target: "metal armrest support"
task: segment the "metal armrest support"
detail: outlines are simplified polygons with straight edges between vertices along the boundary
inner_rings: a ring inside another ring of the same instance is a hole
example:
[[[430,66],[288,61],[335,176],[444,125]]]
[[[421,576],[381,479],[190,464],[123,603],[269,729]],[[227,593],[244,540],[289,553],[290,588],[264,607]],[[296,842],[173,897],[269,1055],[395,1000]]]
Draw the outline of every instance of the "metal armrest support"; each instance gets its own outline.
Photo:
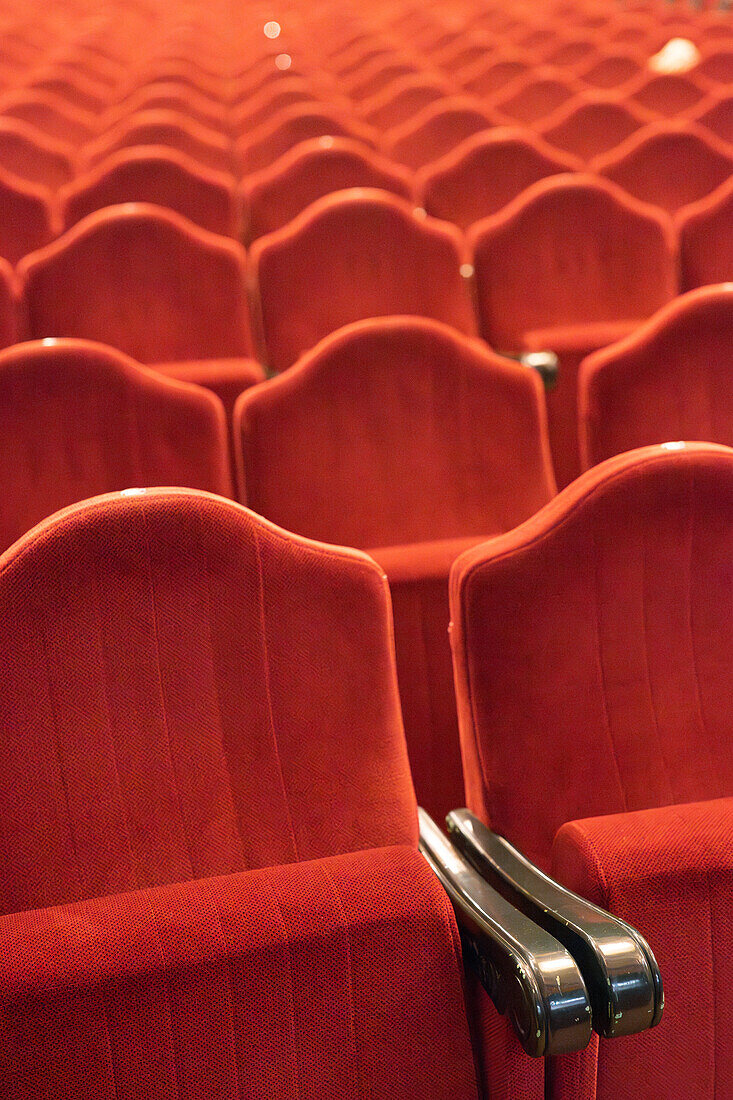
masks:
[[[534,370],[540,375],[546,391],[551,391],[557,385],[559,372],[559,361],[557,356],[553,351],[529,351],[519,355],[519,363]]]
[[[465,808],[449,814],[447,820],[449,834],[456,847],[480,874],[502,891],[503,895],[565,946],[578,963],[590,995],[594,1029],[605,1038],[632,1034],[649,1029],[660,1022],[664,1005],[662,980],[654,955],[643,937],[634,928],[563,887],[541,871],[504,839],[495,834]]]
[[[419,812],[420,830],[420,850],[446,891],[454,907],[464,949],[464,959],[476,972],[500,1013],[508,1015],[525,1051],[533,1057],[570,1053],[585,1048],[591,1037],[591,1007],[582,975],[570,953],[550,934],[517,909],[488,884],[456,849],[422,808]]]

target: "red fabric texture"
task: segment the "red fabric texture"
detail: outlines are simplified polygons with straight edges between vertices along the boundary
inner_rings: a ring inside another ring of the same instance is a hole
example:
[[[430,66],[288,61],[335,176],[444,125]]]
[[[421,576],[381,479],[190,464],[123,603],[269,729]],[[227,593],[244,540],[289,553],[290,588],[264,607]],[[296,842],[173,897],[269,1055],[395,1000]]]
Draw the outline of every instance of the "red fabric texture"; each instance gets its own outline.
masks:
[[[386,578],[374,563],[356,551],[337,550],[287,534],[234,503],[205,493],[171,489],[100,498],[58,513],[20,540],[0,560],[0,603],[3,633],[0,770],[0,822],[5,840],[0,857],[0,910],[10,912],[123,891],[397,843],[415,844],[417,825],[397,694]]]
[[[299,144],[267,168],[246,178],[243,182],[247,236],[251,240],[283,227],[314,201],[332,192],[355,187],[379,188],[409,199],[412,194],[412,181],[409,174],[357,141],[344,137],[323,136]]]
[[[729,146],[733,146],[733,93],[726,96],[712,96],[701,102],[693,117],[695,121],[722,141],[726,142]]]
[[[600,1045],[596,1100],[631,1100],[652,1071],[654,1100],[704,1100],[730,1096],[733,1077],[733,975],[730,914],[733,903],[733,804],[729,798],[617,814],[570,822],[560,830],[553,846],[553,873],[566,885],[635,925],[651,943],[665,984],[665,1013],[657,1029],[629,1038]],[[728,742],[719,741],[720,748],[728,755]],[[712,782],[711,793],[720,785]]]
[[[496,213],[519,195],[530,185],[547,176],[580,170],[581,163],[551,147],[529,131],[508,127],[498,127],[488,132],[484,131],[463,142],[436,163],[429,165],[416,175],[417,192],[422,205],[431,216],[447,220],[465,229],[480,219]]]
[[[58,218],[51,193],[46,187],[28,182],[0,170],[0,201],[3,216],[0,220],[0,255],[13,266],[25,255],[48,244],[59,231]]]
[[[169,146],[161,146],[151,149],[124,149],[113,154],[103,162],[77,178],[60,192],[59,197],[64,223],[67,229],[88,215],[109,206],[132,202],[152,203],[173,210],[209,232],[235,237],[239,234],[241,215],[235,183],[231,177],[207,169],[189,156]]]
[[[441,99],[450,92],[449,86],[439,83],[436,78],[431,78],[418,74],[404,76],[394,81],[374,95],[360,104],[360,113],[367,123],[381,131],[389,130],[406,122],[432,103]]]
[[[63,97],[42,90],[29,88],[21,88],[2,95],[2,117],[12,117],[27,123],[54,140],[73,146],[87,140],[93,135],[96,125],[95,117],[80,107],[71,103]]]
[[[19,345],[0,354],[0,426],[3,466],[0,476],[4,488],[0,510],[0,546],[5,549],[31,527],[60,508],[95,495],[136,486],[167,484],[187,486],[231,496],[226,421],[222,407],[204,390],[169,382],[110,348],[81,341],[63,340],[52,344],[34,343]]]
[[[13,269],[8,261],[0,256],[0,349],[9,346],[17,341],[19,334],[19,286]]]
[[[730,178],[733,168],[733,151],[709,132],[691,122],[678,122],[650,126],[640,131],[610,153],[593,161],[592,169],[621,187],[637,199],[673,213],[685,205],[698,201]]]
[[[649,121],[649,116],[629,103],[612,98],[608,94],[587,92],[565,104],[545,120],[541,132],[544,139],[551,145],[586,162],[614,148],[635,133]]]
[[[588,357],[582,365],[579,378],[581,453],[585,468],[621,452],[641,446],[673,440],[697,439],[733,445],[733,384],[729,360],[733,337],[733,285],[726,284],[694,290],[674,300],[626,339]]]
[[[550,67],[533,67],[530,71],[502,89],[501,95],[492,102],[493,109],[512,124],[521,124],[531,127],[543,120],[582,90],[582,85],[571,76],[561,70]]]
[[[244,173],[251,173],[266,168],[300,142],[327,135],[352,137],[370,146],[376,144],[376,133],[344,112],[314,102],[298,104],[282,109],[250,133],[242,136],[235,145]]]
[[[610,52],[592,61],[588,68],[582,68],[578,70],[578,74],[584,83],[596,88],[609,89],[618,87],[639,74],[643,64],[640,59],[634,55],[618,52]]]
[[[123,97],[122,101],[111,105],[103,117],[103,128],[108,129],[134,114],[144,111],[153,110],[173,111],[188,117],[210,129],[221,130],[225,125],[227,113],[224,107],[218,102],[191,85],[172,80],[158,80],[153,84],[136,88]]]
[[[281,372],[328,334],[349,323],[366,318],[399,314],[428,316],[469,334],[475,333],[475,320],[467,283],[460,273],[462,240],[455,227],[429,219],[418,218],[409,203],[385,192],[366,189],[352,189],[324,197],[311,205],[289,225],[254,242],[250,254],[251,279],[260,300],[266,359],[271,369]]]
[[[25,320],[29,337],[38,338],[71,336],[107,343],[143,363],[186,364],[191,361],[249,359],[251,348],[244,251],[236,242],[204,231],[173,212],[145,204],[127,204],[90,214],[52,245],[24,259],[18,269],[24,285]],[[226,397],[231,380],[232,364],[222,363],[222,397]],[[254,375],[251,363],[243,363],[242,390]],[[212,388],[217,388],[216,366],[212,361],[209,373]]]
[[[419,169],[445,155],[468,138],[495,125],[497,120],[472,99],[458,96],[444,96],[441,100],[426,107],[416,115],[392,130],[385,136],[385,147],[391,158],[413,170]]]
[[[30,182],[40,184],[54,190],[71,180],[74,174],[74,165],[71,147],[50,137],[46,137],[34,127],[19,119],[9,117],[0,119],[0,166],[10,173]]]
[[[730,615],[730,542],[733,529],[733,451],[710,444],[690,444],[675,450],[652,447],[618,456],[586,473],[525,524],[461,556],[451,571],[451,610],[458,705],[469,806],[540,865],[549,868],[551,843],[559,827],[569,820],[733,793],[733,757],[728,751],[730,685],[729,655],[733,649],[733,620]]]
[[[580,469],[577,433],[577,368],[584,355],[623,334],[632,322],[643,320],[676,294],[677,252],[673,228],[667,216],[626,196],[619,188],[590,175],[561,176],[538,181],[498,214],[474,225],[467,236],[473,255],[482,336],[495,348],[508,352],[539,348],[557,351],[561,370],[556,388],[548,396],[549,433],[558,483],[565,486]]]
[[[677,223],[680,241],[680,253],[682,280],[682,290],[715,283],[733,281],[733,178],[698,203],[690,205],[679,212]]]
[[[624,90],[624,94],[630,103],[635,103],[659,116],[670,118],[676,117],[696,104],[704,97],[707,86],[703,80],[702,87],[693,74],[677,73],[646,73]]]
[[[448,642],[447,575],[453,559],[470,543],[522,521],[555,493],[548,451],[541,384],[537,375],[490,353],[483,345],[431,320],[416,317],[361,321],[331,335],[285,374],[240,397],[233,419],[241,498],[256,511],[291,530],[326,541],[369,549],[388,574],[392,592],[400,689],[411,763],[419,800],[439,820],[463,800],[450,653]]]
[[[41,1095],[66,1100],[144,1097],[148,1100],[293,1100],[344,1100],[361,1095],[378,1100],[478,1100],[460,979],[460,951],[453,915],[445,894],[420,856],[406,848],[387,848],[128,893],[0,918],[4,949],[0,955],[0,1096],[15,1100],[37,1100]]]

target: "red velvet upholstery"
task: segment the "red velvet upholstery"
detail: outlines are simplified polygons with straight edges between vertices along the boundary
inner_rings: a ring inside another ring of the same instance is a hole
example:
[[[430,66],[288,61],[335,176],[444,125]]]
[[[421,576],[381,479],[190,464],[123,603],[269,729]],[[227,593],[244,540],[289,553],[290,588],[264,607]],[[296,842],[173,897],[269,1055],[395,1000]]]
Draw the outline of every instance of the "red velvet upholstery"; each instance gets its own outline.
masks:
[[[101,111],[107,104],[108,91],[102,91],[98,84],[92,83],[86,80],[77,72],[72,77],[62,69],[52,69],[47,70],[45,75],[34,76],[27,86],[33,90],[45,91],[66,99],[71,106],[80,108],[91,114],[95,114]]]
[[[418,72],[414,64],[391,57],[387,60],[380,58],[375,58],[373,63],[361,67],[359,71],[345,80],[347,93],[352,102],[357,103],[364,101],[376,94],[396,80]]]
[[[285,76],[281,80],[267,85],[259,91],[237,103],[231,112],[232,130],[240,136],[266,122],[274,114],[284,108],[299,103],[312,103],[314,99],[314,90],[306,80],[298,76]]]
[[[2,911],[0,1096],[11,1098],[194,1097],[210,1100],[240,1095],[244,1080],[250,1098],[364,1095],[439,1100],[477,1097],[460,980],[460,947],[448,899],[415,849],[416,821],[396,693],[386,584],[380,570],[363,555],[298,539],[218,496],[174,490],[151,490],[136,496],[102,497],[56,514],[0,558],[0,632],[13,644],[3,645],[0,894]]]
[[[392,589],[400,689],[414,779],[420,801],[437,819],[463,800],[447,628],[447,574],[454,556],[484,535],[512,527],[543,504],[554,493],[540,381],[535,374],[495,356],[479,344],[432,320],[402,317],[359,322],[331,335],[285,374],[241,396],[234,414],[234,431],[242,499],[256,511],[291,530],[326,541],[368,548],[387,572]]]
[[[171,111],[178,115],[182,115],[210,129],[221,130],[225,124],[225,111],[221,104],[204,95],[189,84],[171,81],[155,83],[151,86],[144,86],[137,89],[118,103],[108,109],[102,120],[103,129],[109,129],[139,112],[154,110]]]
[[[19,288],[15,274],[9,262],[0,257],[0,349],[13,344],[19,337],[19,310],[18,306]]]
[[[21,120],[4,116],[0,121],[0,168],[26,180],[55,189],[72,179],[74,172],[74,166],[70,147],[44,135],[41,131]]]
[[[410,174],[362,144],[349,138],[325,136],[300,143],[267,168],[244,179],[243,186],[248,238],[253,239],[283,227],[315,200],[335,191],[356,187],[376,188],[388,191],[407,199],[413,194]]]
[[[682,289],[689,289],[699,286],[721,282],[733,281],[733,179],[723,184],[704,199],[681,210],[678,215],[677,224],[680,241],[680,250]]]
[[[519,123],[530,126],[536,125],[582,90],[582,86],[570,76],[557,69],[547,68],[534,68],[528,73],[503,89],[501,95],[493,101],[492,105],[497,112],[513,124]]]
[[[497,127],[490,131],[484,131],[468,139],[434,164],[428,165],[415,176],[418,197],[426,211],[432,216],[450,221],[465,229],[480,219],[498,212],[531,184],[550,175],[575,171],[582,168],[581,162],[552,148],[530,131],[514,128]]]
[[[175,211],[209,232],[238,237],[241,225],[240,206],[234,181],[229,175],[207,169],[197,161],[173,148],[160,147],[122,149],[77,178],[58,194],[66,229],[90,214],[105,207],[131,202],[152,203]]]
[[[187,362],[225,360],[222,381],[225,396],[231,384],[232,360],[240,359],[241,390],[253,381],[253,365],[248,359],[251,347],[245,283],[244,249],[233,241],[205,232],[175,213],[147,204],[129,204],[102,210],[83,219],[56,242],[24,259],[18,269],[23,280],[27,328],[31,338],[72,336],[108,343],[144,363],[184,363],[188,381],[195,381]],[[202,382],[217,390],[215,363],[202,363]]]
[[[641,70],[641,62],[637,56],[629,53],[623,53],[609,52],[598,59],[594,59],[587,68],[583,67],[578,69],[578,74],[583,82],[593,87],[606,89],[618,87],[639,74]]]
[[[0,169],[0,203],[2,210],[0,221],[0,255],[10,263],[15,264],[25,255],[49,243],[59,231],[59,220],[52,194],[43,186],[25,181]]]
[[[0,547],[6,548],[31,527],[60,508],[95,495],[132,486],[179,485],[231,495],[227,441],[227,427],[223,409],[209,392],[169,381],[106,346],[73,340],[19,344],[0,354],[0,482],[4,485],[0,510]]]
[[[623,451],[668,440],[701,439],[733,446],[733,283],[694,290],[674,300],[622,342],[596,352],[582,363],[579,378],[579,402],[581,453],[585,468]]]
[[[93,115],[70,103],[61,97],[36,89],[19,89],[2,96],[0,100],[0,113],[4,117],[10,117],[18,119],[29,124],[49,137],[70,146],[78,145],[89,139],[94,132],[96,121]]]
[[[704,97],[707,85],[698,83],[694,76],[676,73],[648,74],[642,76],[632,85],[624,90],[625,98],[631,103],[635,103],[650,111],[667,118],[673,118],[692,107]]]
[[[247,1095],[248,1100],[291,1100],[295,1096],[333,1100],[362,1095],[374,1100],[476,1100],[477,1094],[460,981],[460,955],[450,904],[421,857],[405,848],[384,849],[156,888],[1,918],[0,988],[4,1005],[0,1034],[0,1097],[21,1100],[145,1096],[145,1100],[168,1100],[172,1096],[210,1100]]]
[[[376,134],[368,127],[349,116],[315,103],[303,103],[282,109],[255,130],[239,139],[237,149],[245,173],[251,173],[266,168],[300,142],[319,137],[331,135],[355,138],[368,145],[376,144]]]
[[[83,153],[83,165],[88,169],[98,164],[120,149],[136,146],[168,146],[185,154],[202,165],[218,172],[228,172],[232,170],[232,149],[230,139],[222,134],[173,111],[159,110],[146,110],[122,120],[96,141],[85,146]]]
[[[723,87],[728,87],[733,84],[733,49],[729,48],[713,49],[703,57],[693,70],[693,77],[703,76],[705,80],[711,81]]]
[[[497,215],[476,224],[469,232],[469,244],[473,251],[482,336],[495,348],[508,351],[554,349],[560,358],[559,384],[548,395],[549,432],[558,485],[566,485],[580,470],[577,431],[577,369],[586,354],[617,339],[675,295],[677,278],[676,243],[668,217],[629,198],[615,186],[590,176],[557,176],[537,182]]]
[[[617,100],[599,92],[593,94],[589,92],[580,97],[574,98],[545,120],[541,130],[542,137],[552,146],[587,162],[600,155],[608,152],[635,133],[650,120],[650,116],[632,104]]]
[[[471,335],[476,327],[467,285],[460,273],[462,240],[454,226],[417,217],[409,203],[385,192],[354,188],[325,197],[312,204],[288,226],[255,242],[250,253],[252,278],[260,301],[268,366],[277,371],[283,370],[326,335],[351,321],[392,314],[409,314],[433,317]]]
[[[490,129],[495,123],[495,118],[483,109],[479,103],[466,97],[446,96],[441,100],[428,106],[400,126],[394,128],[385,138],[385,146],[388,153],[394,160],[414,170],[431,163],[457,147],[461,142],[475,134]]]
[[[460,81],[463,88],[470,93],[491,98],[503,88],[510,85],[513,81],[529,72],[531,64],[525,55],[517,55],[516,57],[504,56],[498,58],[490,57],[464,69],[460,74]]]
[[[418,75],[410,75],[394,81],[360,105],[360,112],[365,121],[379,130],[384,131],[398,126],[406,122],[432,103],[439,101],[449,93],[449,88],[437,82],[435,78],[431,79]]]
[[[712,96],[702,101],[692,117],[701,126],[727,144],[733,147],[733,93],[722,96]]]
[[[640,201],[651,203],[674,214],[682,206],[701,199],[727,180],[733,172],[733,151],[703,128],[689,122],[654,125],[640,131],[610,153],[595,160],[591,166],[595,171],[619,185]]]

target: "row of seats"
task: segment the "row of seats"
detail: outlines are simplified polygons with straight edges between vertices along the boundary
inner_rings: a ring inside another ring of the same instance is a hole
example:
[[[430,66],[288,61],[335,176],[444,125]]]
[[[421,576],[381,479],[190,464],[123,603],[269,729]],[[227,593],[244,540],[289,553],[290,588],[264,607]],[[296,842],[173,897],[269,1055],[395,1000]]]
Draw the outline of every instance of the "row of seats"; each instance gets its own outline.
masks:
[[[360,1095],[458,1100],[498,1094],[524,1100],[630,1100],[654,1067],[654,1097],[708,1097],[728,1081],[730,1029],[724,991],[688,996],[728,966],[731,816],[729,715],[731,634],[729,553],[733,518],[733,450],[699,444],[631,452],[593,469],[525,524],[462,555],[451,570],[452,637],[469,806],[580,893],[653,931],[670,998],[661,1025],[631,1040],[593,1041],[583,1052],[546,1061],[526,1058],[490,1021],[486,993],[462,969],[457,927],[446,896],[417,851],[416,807],[403,750],[384,574],[367,556],[289,535],[236,504],[193,490],[156,489],[96,498],[50,517],[0,558],[0,630],[3,636],[2,847],[2,1096],[138,1096],[142,1079],[147,1097],[244,1095],[253,1098]]]

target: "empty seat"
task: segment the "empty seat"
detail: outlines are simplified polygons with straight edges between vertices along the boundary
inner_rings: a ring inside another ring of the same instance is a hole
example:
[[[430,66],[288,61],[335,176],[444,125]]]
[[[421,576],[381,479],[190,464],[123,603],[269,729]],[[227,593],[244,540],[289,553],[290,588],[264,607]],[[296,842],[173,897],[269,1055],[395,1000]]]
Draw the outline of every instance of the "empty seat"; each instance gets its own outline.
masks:
[[[729,180],[705,198],[682,209],[676,219],[680,238],[681,272],[682,290],[713,283],[733,281],[733,180]]]
[[[19,89],[3,96],[0,102],[0,115],[4,117],[15,118],[27,123],[51,138],[72,146],[88,141],[95,131],[96,121],[93,115],[48,92]]]
[[[250,254],[252,276],[260,302],[266,360],[272,370],[282,371],[329,333],[354,320],[399,313],[433,317],[469,334],[475,332],[475,321],[467,284],[461,273],[461,239],[457,229],[444,223],[418,217],[409,203],[385,192],[366,189],[352,189],[324,197],[311,205],[288,226],[255,242]]]
[[[599,93],[595,95],[585,93],[566,104],[547,118],[541,128],[541,136],[553,146],[587,162],[613,149],[650,121],[650,116],[642,110]]]
[[[314,103],[314,92],[311,86],[301,77],[294,76],[268,85],[258,93],[238,103],[231,113],[232,130],[237,135],[246,134],[266,122],[275,114],[284,108],[298,103]]]
[[[474,101],[465,97],[446,97],[425,108],[405,123],[389,132],[385,138],[385,148],[390,157],[411,169],[418,169],[435,161],[449,152],[470,136],[491,128],[496,121]]]
[[[717,84],[727,87],[733,84],[733,46],[708,51],[692,71],[694,76],[702,75],[706,80],[711,80]]]
[[[240,391],[262,378],[262,371],[251,359],[251,343],[246,294],[244,251],[234,241],[208,233],[170,210],[144,204],[127,204],[91,214],[46,248],[25,258],[19,265],[28,333],[31,338],[76,337],[106,343],[141,361],[187,381],[199,381],[215,390],[229,408]]]
[[[635,55],[624,53],[607,53],[599,58],[592,60],[588,67],[578,67],[577,74],[584,83],[595,88],[604,89],[616,88],[639,75],[642,69],[642,64],[639,58]]]
[[[360,106],[360,114],[368,124],[381,131],[389,130],[407,122],[428,106],[444,98],[450,91],[447,87],[420,75],[411,75],[395,81],[379,93],[362,102]]]
[[[169,111],[205,126],[209,130],[222,130],[225,126],[225,110],[221,104],[203,95],[188,85],[176,82],[158,84],[139,88],[121,102],[109,108],[103,117],[101,129],[106,131],[139,113],[151,111]]]
[[[618,453],[648,444],[690,439],[733,445],[733,284],[724,284],[691,291],[672,301],[626,339],[590,355],[581,366],[579,377],[579,403],[581,454],[586,468]]]
[[[550,177],[533,185],[500,213],[473,226],[468,236],[473,252],[482,336],[497,350],[516,353],[526,350],[553,349],[559,356],[559,382],[548,395],[549,432],[558,484],[565,485],[579,472],[576,388],[577,369],[586,354],[619,338],[671,298],[676,293],[676,242],[669,217],[628,197],[619,188],[588,175]]]
[[[58,196],[65,227],[69,227],[87,215],[105,207],[131,202],[144,202],[170,208],[210,232],[238,238],[241,228],[241,210],[235,182],[229,174],[215,172],[175,149],[160,146],[122,149],[80,175],[60,191]]]
[[[55,515],[7,552],[0,565],[0,630],[4,653],[0,779],[3,825],[0,987],[3,999],[2,1094],[24,1100],[40,1095],[79,1100],[142,1092],[210,1097],[236,1094],[244,1080],[251,1100],[293,1095],[304,1088],[326,1100],[367,1092],[378,1100],[478,1098],[465,1011],[458,934],[448,898],[416,849],[417,820],[399,713],[386,584],[381,570],[363,555],[290,536],[231,502],[207,493],[162,489],[99,498]]]
[[[32,76],[27,85],[27,89],[49,92],[66,100],[71,106],[80,108],[93,115],[101,113],[110,103],[110,92],[108,88],[100,89],[99,85],[90,82],[77,73],[72,76],[66,72],[50,69]]]
[[[247,237],[254,239],[284,226],[316,199],[335,191],[356,187],[376,188],[394,193],[406,199],[412,196],[412,180],[408,173],[360,143],[348,138],[327,136],[300,143],[269,167],[246,178],[243,183]]]
[[[525,76],[520,78],[502,90],[501,95],[492,101],[492,108],[500,115],[514,124],[518,123],[530,126],[534,126],[576,95],[582,90],[582,86],[571,76],[566,76],[560,70],[536,68],[532,70]]]
[[[392,58],[386,61],[380,58],[375,60],[373,64],[363,68],[353,77],[345,81],[345,89],[350,99],[356,103],[366,100],[373,96],[399,79],[419,72],[412,63],[407,63],[398,59]]]
[[[729,178],[733,170],[733,152],[707,131],[688,122],[656,124],[638,132],[616,149],[592,162],[591,169],[617,184],[634,197],[673,213],[683,206],[701,199]]]
[[[89,144],[83,149],[83,162],[87,169],[94,166],[121,149],[136,146],[167,146],[182,152],[206,167],[219,172],[232,172],[232,150],[229,138],[172,111],[148,110],[122,120],[96,141]]]
[[[242,498],[255,511],[290,529],[322,540],[365,548],[384,566],[392,586],[399,680],[411,765],[419,800],[438,820],[463,799],[448,638],[447,578],[449,565],[461,548],[490,533],[510,528],[537,509],[554,493],[541,383],[535,373],[495,356],[482,345],[433,320],[395,317],[357,322],[329,336],[284,374],[238,400],[234,432]]]
[[[543,62],[556,68],[572,69],[582,65],[587,68],[593,59],[598,59],[599,53],[596,39],[591,37],[583,37],[577,36],[557,43],[553,43],[547,52],[543,53]]]
[[[697,109],[688,116],[701,126],[721,140],[733,147],[733,94],[708,97],[699,104]]]
[[[0,205],[2,212],[0,219],[0,256],[14,265],[25,255],[49,243],[60,231],[59,217],[50,191],[40,185],[31,183],[0,170]]]
[[[700,86],[693,76],[681,74],[655,74],[645,76],[632,86],[624,90],[624,97],[628,102],[637,104],[650,111],[667,118],[673,118],[694,106],[705,96],[706,88]]]
[[[728,984],[730,882],[733,874],[730,846],[733,781],[729,703],[733,687],[730,547],[733,541],[733,451],[715,446],[691,444],[680,449],[650,448],[620,456],[592,469],[524,525],[461,556],[451,574],[452,637],[468,806],[498,833],[578,893],[611,910],[650,937],[664,980],[668,1010],[660,1026],[622,1042],[604,1043],[565,1065],[560,1059],[542,1097],[597,1096],[598,1100],[631,1100],[641,1090],[660,1100],[730,1091],[730,994]],[[704,973],[704,1004],[689,994]]]
[[[531,70],[531,62],[523,55],[503,56],[481,60],[457,74],[457,78],[464,89],[468,92],[488,99],[493,98],[504,88]]]
[[[318,104],[308,104],[304,103],[281,109],[269,120],[247,135],[243,135],[237,143],[237,150],[245,173],[251,173],[267,167],[300,142],[323,136],[344,136],[359,140],[369,146],[374,146],[377,137],[369,127],[332,109],[323,108]]]
[[[23,179],[55,189],[70,181],[74,174],[73,154],[69,146],[44,135],[33,126],[18,119],[6,117],[0,119],[0,168],[19,176]]]
[[[429,215],[452,222],[465,229],[479,219],[497,212],[515,198],[529,185],[546,176],[580,170],[583,163],[552,148],[531,132],[517,128],[498,127],[489,132],[482,132],[467,140],[436,163],[428,165],[416,175],[416,187],[419,200]]]
[[[0,353],[0,465],[3,491],[0,509],[0,545],[3,550],[38,522],[64,506],[101,493],[137,486],[179,485],[231,495],[224,410],[210,392],[162,377],[109,347],[75,339],[21,344]]]

